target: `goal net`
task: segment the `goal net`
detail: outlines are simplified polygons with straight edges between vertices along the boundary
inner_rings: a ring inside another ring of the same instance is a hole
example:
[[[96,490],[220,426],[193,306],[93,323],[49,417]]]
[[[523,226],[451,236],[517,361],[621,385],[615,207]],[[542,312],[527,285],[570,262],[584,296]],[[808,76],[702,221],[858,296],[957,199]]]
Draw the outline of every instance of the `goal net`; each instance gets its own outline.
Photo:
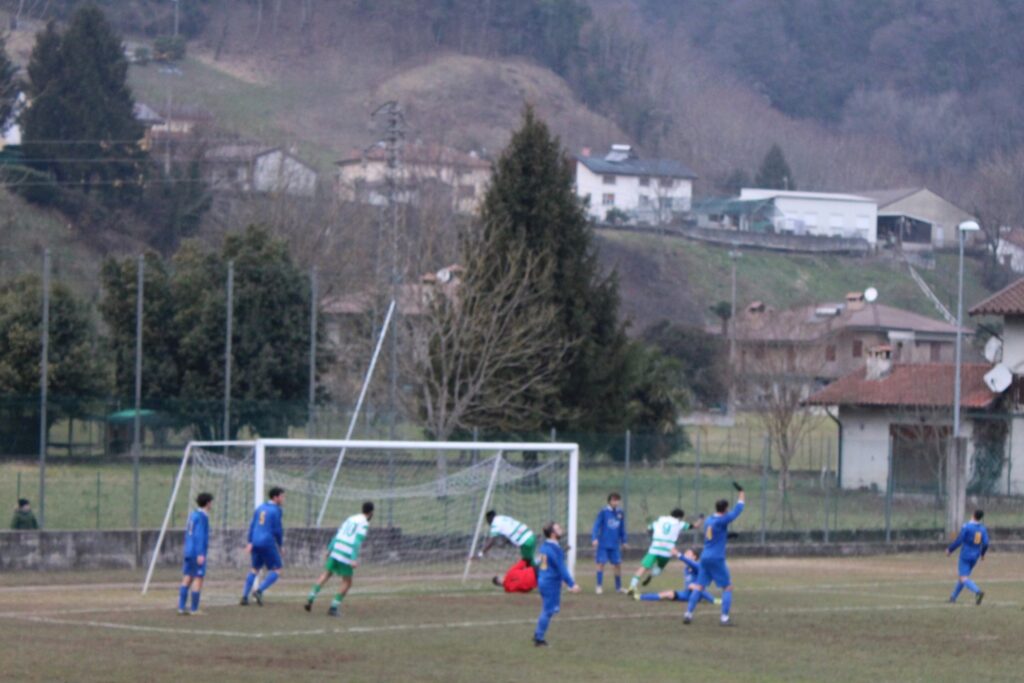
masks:
[[[578,448],[576,444],[542,443],[349,441],[269,439],[239,442],[193,442],[186,448],[161,530],[150,560],[143,592],[147,591],[155,566],[181,562],[184,526],[200,491],[214,494],[210,525],[209,572],[249,566],[244,547],[253,512],[273,486],[284,489],[283,517],[284,531],[283,561],[286,569],[304,568],[312,579],[325,562],[327,545],[344,519],[360,512],[363,501],[373,501],[376,510],[359,557],[358,580],[384,583],[395,588],[441,586],[452,583],[481,586],[502,575],[519,558],[516,548],[500,540],[483,560],[475,556],[490,532],[483,515],[491,509],[527,524],[539,538],[544,523],[557,520],[565,527],[570,568],[575,566]]]

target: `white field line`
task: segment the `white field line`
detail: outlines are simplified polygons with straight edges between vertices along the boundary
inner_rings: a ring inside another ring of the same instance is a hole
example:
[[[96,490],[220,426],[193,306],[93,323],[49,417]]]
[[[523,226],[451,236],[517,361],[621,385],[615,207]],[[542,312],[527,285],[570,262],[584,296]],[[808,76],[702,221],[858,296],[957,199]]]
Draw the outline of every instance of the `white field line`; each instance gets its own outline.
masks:
[[[511,626],[522,626],[534,624],[536,619],[486,620],[412,624],[397,624],[378,626],[361,626],[285,631],[250,632],[210,629],[188,629],[130,624],[94,620],[82,621],[41,616],[19,615],[13,618],[37,623],[102,628],[139,632],[223,637],[245,639],[258,639],[337,634],[365,634],[452,629],[468,629]],[[895,604],[897,605],[784,608],[765,610],[753,610],[744,614],[755,615],[759,614],[786,615],[841,613],[862,613],[943,609],[952,609],[944,604]],[[650,612],[558,617],[559,622],[587,622],[612,620],[661,619],[679,619],[678,609],[670,613],[655,614]],[[1019,604],[1008,602],[989,602],[986,607],[1017,608]],[[708,612],[708,619],[714,619],[714,612]]]

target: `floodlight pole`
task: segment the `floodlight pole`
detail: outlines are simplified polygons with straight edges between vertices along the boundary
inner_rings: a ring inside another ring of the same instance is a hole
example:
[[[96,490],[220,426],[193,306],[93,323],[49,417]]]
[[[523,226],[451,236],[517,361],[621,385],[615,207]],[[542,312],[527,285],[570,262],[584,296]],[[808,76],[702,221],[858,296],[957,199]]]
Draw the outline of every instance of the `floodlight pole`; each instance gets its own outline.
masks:
[[[958,287],[953,408],[953,442],[947,458],[947,509],[946,530],[947,534],[954,534],[962,524],[966,493],[965,488],[965,457],[966,449],[961,436],[962,348],[964,257],[966,233],[979,230],[978,224],[973,221],[965,221],[958,225],[959,256],[958,265]]]
[[[47,409],[48,399],[48,363],[49,341],[50,287],[51,266],[50,249],[44,249],[42,294],[41,350],[40,365],[40,411],[39,434],[39,494],[38,507],[40,528],[45,528],[45,500],[46,478],[46,462],[48,435]]]
[[[139,527],[139,487],[141,443],[141,409],[143,334],[144,294],[144,273],[145,265],[144,256],[140,254],[137,261],[136,319],[134,405],[132,455],[132,474],[133,484],[132,507],[132,517],[133,529],[137,531]]]
[[[225,376],[224,385],[223,428],[222,439],[229,440],[230,415],[232,359],[233,313],[234,279],[234,262],[229,260],[227,274],[226,317],[224,370]]]
[[[731,296],[729,325],[728,329],[729,335],[729,350],[730,380],[728,402],[728,412],[730,416],[735,415],[736,391],[735,377],[737,372],[735,367],[736,327],[737,272],[737,261],[743,255],[735,247],[737,243],[733,242],[734,248],[728,252],[731,262]]]

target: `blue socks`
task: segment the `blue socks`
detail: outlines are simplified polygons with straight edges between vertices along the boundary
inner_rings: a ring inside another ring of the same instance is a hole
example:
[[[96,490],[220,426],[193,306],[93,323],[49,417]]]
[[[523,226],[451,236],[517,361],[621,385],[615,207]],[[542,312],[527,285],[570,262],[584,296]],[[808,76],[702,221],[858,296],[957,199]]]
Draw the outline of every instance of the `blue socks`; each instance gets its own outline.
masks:
[[[644,593],[639,597],[643,601],[658,601],[661,599],[657,593]]]
[[[732,591],[723,591],[721,610],[721,615],[724,617],[728,617],[731,606],[732,600]]]
[[[535,640],[544,640],[546,632],[550,623],[553,613],[543,609],[538,621],[534,636]]]
[[[967,589],[976,594],[980,592],[980,588],[969,578],[964,584]]]
[[[197,611],[200,603],[200,599],[201,595],[200,591],[193,591],[191,595],[191,609],[194,613]]]
[[[687,611],[688,614],[692,614],[694,611],[702,596],[701,592],[694,590],[690,590],[690,594],[688,602]]]
[[[951,601],[956,601],[959,595],[962,591],[964,587],[964,583],[963,583],[958,580],[956,583],[950,598]]]
[[[268,589],[276,582],[279,576],[278,571],[270,571],[261,585],[259,586],[258,591],[261,593]]]
[[[186,603],[189,590],[189,587],[183,585],[179,587],[179,592],[178,607],[179,611],[184,611],[186,607]]]
[[[604,572],[600,570],[596,572],[596,583],[599,588],[603,585],[603,576]]]
[[[714,604],[715,599],[711,592],[704,590],[701,595],[702,599],[712,604]]]
[[[617,591],[621,590],[622,586],[622,579],[620,575],[616,575],[614,579],[616,591]]]
[[[250,572],[247,576],[245,583],[243,594],[243,598],[248,598],[257,577],[255,573]]]

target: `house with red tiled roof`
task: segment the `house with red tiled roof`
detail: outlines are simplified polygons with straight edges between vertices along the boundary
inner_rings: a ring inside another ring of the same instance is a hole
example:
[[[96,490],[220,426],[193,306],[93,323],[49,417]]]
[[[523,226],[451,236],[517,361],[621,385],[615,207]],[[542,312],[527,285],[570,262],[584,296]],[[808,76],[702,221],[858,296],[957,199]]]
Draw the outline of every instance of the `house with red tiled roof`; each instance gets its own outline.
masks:
[[[866,367],[837,380],[809,397],[805,403],[826,409],[839,426],[839,455],[838,476],[841,487],[851,489],[867,488],[886,490],[891,472],[894,491],[898,493],[937,493],[943,490],[948,449],[952,447],[955,366],[951,363],[893,364],[889,347],[881,346],[870,351]],[[978,438],[987,439],[995,422],[990,418],[1001,397],[986,385],[985,375],[991,368],[989,364],[967,363],[962,366],[961,408],[962,412],[961,434],[967,438],[969,468]]]

